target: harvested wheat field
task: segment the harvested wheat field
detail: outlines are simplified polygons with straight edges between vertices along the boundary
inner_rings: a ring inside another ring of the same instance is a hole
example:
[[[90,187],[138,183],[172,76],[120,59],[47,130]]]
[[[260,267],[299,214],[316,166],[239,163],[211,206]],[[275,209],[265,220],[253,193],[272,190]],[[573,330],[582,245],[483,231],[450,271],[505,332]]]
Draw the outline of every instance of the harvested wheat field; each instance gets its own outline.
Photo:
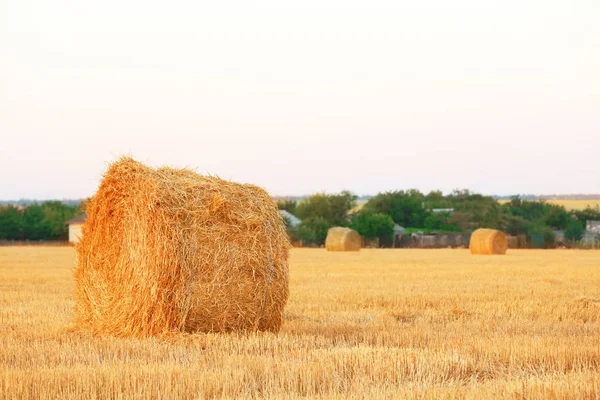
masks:
[[[594,208],[596,207],[600,207],[600,199],[579,199],[575,200],[546,200],[547,203],[559,205],[564,206],[568,210],[582,210],[588,207]],[[499,200],[499,203],[504,204],[509,202],[511,200]]]
[[[600,398],[600,251],[572,251],[512,250],[503,257],[472,257],[467,250],[369,250],[347,253],[331,253],[321,249],[293,249],[290,258],[290,293],[280,333],[259,332],[247,334],[183,333],[148,339],[95,336],[74,329],[74,280],[75,250],[67,247],[0,247],[0,398],[170,398],[401,398],[405,397],[446,398]]]
[[[600,207],[600,199],[586,199],[582,200],[549,200],[548,202],[552,204],[562,205],[568,210],[582,210],[588,207],[594,208],[596,207]]]

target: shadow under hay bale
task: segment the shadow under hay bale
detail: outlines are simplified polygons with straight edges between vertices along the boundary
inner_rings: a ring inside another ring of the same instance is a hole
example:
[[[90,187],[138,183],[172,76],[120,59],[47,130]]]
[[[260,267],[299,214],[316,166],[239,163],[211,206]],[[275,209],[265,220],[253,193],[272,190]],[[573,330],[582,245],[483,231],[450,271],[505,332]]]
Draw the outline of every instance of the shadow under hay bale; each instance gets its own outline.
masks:
[[[506,235],[502,232],[492,229],[477,229],[472,233],[470,241],[470,250],[471,254],[480,255],[501,255],[505,254],[508,246]]]
[[[275,204],[265,191],[255,186],[233,183],[214,177],[201,176],[189,170],[163,168],[154,170],[127,157],[111,165],[87,208],[88,218],[83,228],[83,235],[77,247],[78,255],[75,296],[78,326],[95,332],[126,336],[149,336],[177,331],[194,332],[214,332],[255,330],[278,331],[282,323],[283,312],[288,296],[288,253],[290,245],[283,222]]]
[[[351,229],[342,227],[329,228],[326,239],[325,246],[328,251],[358,251],[361,249],[362,241],[360,235],[355,231]]]

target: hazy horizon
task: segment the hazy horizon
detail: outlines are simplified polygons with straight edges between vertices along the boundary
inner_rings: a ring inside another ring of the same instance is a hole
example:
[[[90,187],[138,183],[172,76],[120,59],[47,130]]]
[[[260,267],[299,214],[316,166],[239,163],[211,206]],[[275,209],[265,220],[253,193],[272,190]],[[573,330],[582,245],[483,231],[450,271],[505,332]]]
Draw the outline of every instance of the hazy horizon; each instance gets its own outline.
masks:
[[[556,193],[552,194],[539,194],[525,193],[503,194],[488,194],[473,192],[493,197],[503,198],[515,196],[519,196],[524,199],[531,197],[540,198],[545,200],[556,197],[560,200],[566,198],[573,200],[578,200],[583,201],[600,199],[600,194],[596,193],[570,193],[560,194]],[[66,202],[81,201],[91,197],[91,195],[79,198],[66,198],[62,197],[50,198],[28,198],[10,199],[0,198],[0,203],[16,203],[22,201],[44,202],[45,201],[62,201]],[[276,195],[272,194],[272,197],[278,199],[293,199],[306,198],[314,194],[323,193],[323,192],[314,192],[314,193],[291,195]],[[374,197],[379,193],[365,194],[353,193],[360,199]],[[385,190],[381,192],[388,192],[396,190],[409,190],[412,188],[399,188],[395,189]],[[327,194],[336,194],[332,192],[324,192]],[[450,192],[444,192],[443,195],[448,195]],[[425,192],[422,194],[427,194],[430,192]]]
[[[32,1],[0,3],[0,199],[76,199],[92,196],[108,164],[124,154],[153,166],[187,167],[227,179],[260,185],[276,197],[348,190],[360,195],[399,189],[440,190],[467,189],[488,195],[600,193],[600,1],[518,1],[431,0],[403,4],[393,1],[307,1],[291,6],[274,1],[244,2],[227,1],[214,4],[104,1],[97,3]]]

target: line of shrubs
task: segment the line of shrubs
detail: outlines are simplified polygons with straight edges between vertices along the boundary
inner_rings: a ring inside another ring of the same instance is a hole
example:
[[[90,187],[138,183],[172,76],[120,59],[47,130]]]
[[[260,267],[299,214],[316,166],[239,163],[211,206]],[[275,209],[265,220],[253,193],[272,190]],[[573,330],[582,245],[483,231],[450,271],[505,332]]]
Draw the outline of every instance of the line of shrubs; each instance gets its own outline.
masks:
[[[433,191],[428,194],[424,194],[417,190],[383,192],[371,198],[361,207],[357,207],[357,196],[347,191],[335,194],[317,193],[301,201],[285,200],[278,201],[278,206],[301,219],[301,224],[289,230],[292,240],[298,240],[318,246],[324,243],[328,229],[333,226],[345,226],[353,228],[366,239],[387,238],[394,234],[395,223],[404,228],[408,233],[418,231],[428,233],[469,233],[480,227],[498,229],[515,236],[543,237],[547,247],[554,247],[557,243],[555,231],[563,231],[566,239],[574,243],[580,241],[585,231],[585,223],[589,220],[600,220],[600,207],[588,208],[581,210],[566,210],[563,206],[537,200],[529,201],[516,196],[502,205],[492,197],[470,192],[466,190],[456,190],[446,196],[441,191]]]
[[[18,207],[11,205],[0,208],[0,240],[13,240],[17,241],[24,240],[40,241],[45,240],[66,240],[68,237],[68,229],[66,222],[81,212],[80,206],[67,205],[59,201],[48,201],[38,204],[32,204],[26,207]]]

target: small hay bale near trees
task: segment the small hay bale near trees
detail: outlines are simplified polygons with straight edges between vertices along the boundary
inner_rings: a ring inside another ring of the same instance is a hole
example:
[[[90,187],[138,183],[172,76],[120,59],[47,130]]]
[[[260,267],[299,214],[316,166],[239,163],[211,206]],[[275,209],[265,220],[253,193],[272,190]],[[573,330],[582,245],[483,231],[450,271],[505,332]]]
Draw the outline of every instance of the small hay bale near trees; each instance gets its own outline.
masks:
[[[508,246],[506,235],[500,231],[492,229],[478,229],[473,232],[470,241],[470,250],[471,254],[480,255],[501,255],[505,254]]]
[[[351,229],[343,227],[332,227],[328,231],[325,243],[327,251],[360,251],[362,243],[360,235],[355,231]]]
[[[188,169],[150,168],[129,158],[124,158],[110,166],[96,193],[87,206],[88,218],[83,228],[83,235],[77,247],[78,263],[75,272],[75,299],[78,326],[96,333],[123,336],[148,336],[179,332],[278,331],[282,323],[283,312],[288,296],[288,255],[290,244],[277,207],[268,194],[259,187],[234,183],[214,177],[199,175]]]

